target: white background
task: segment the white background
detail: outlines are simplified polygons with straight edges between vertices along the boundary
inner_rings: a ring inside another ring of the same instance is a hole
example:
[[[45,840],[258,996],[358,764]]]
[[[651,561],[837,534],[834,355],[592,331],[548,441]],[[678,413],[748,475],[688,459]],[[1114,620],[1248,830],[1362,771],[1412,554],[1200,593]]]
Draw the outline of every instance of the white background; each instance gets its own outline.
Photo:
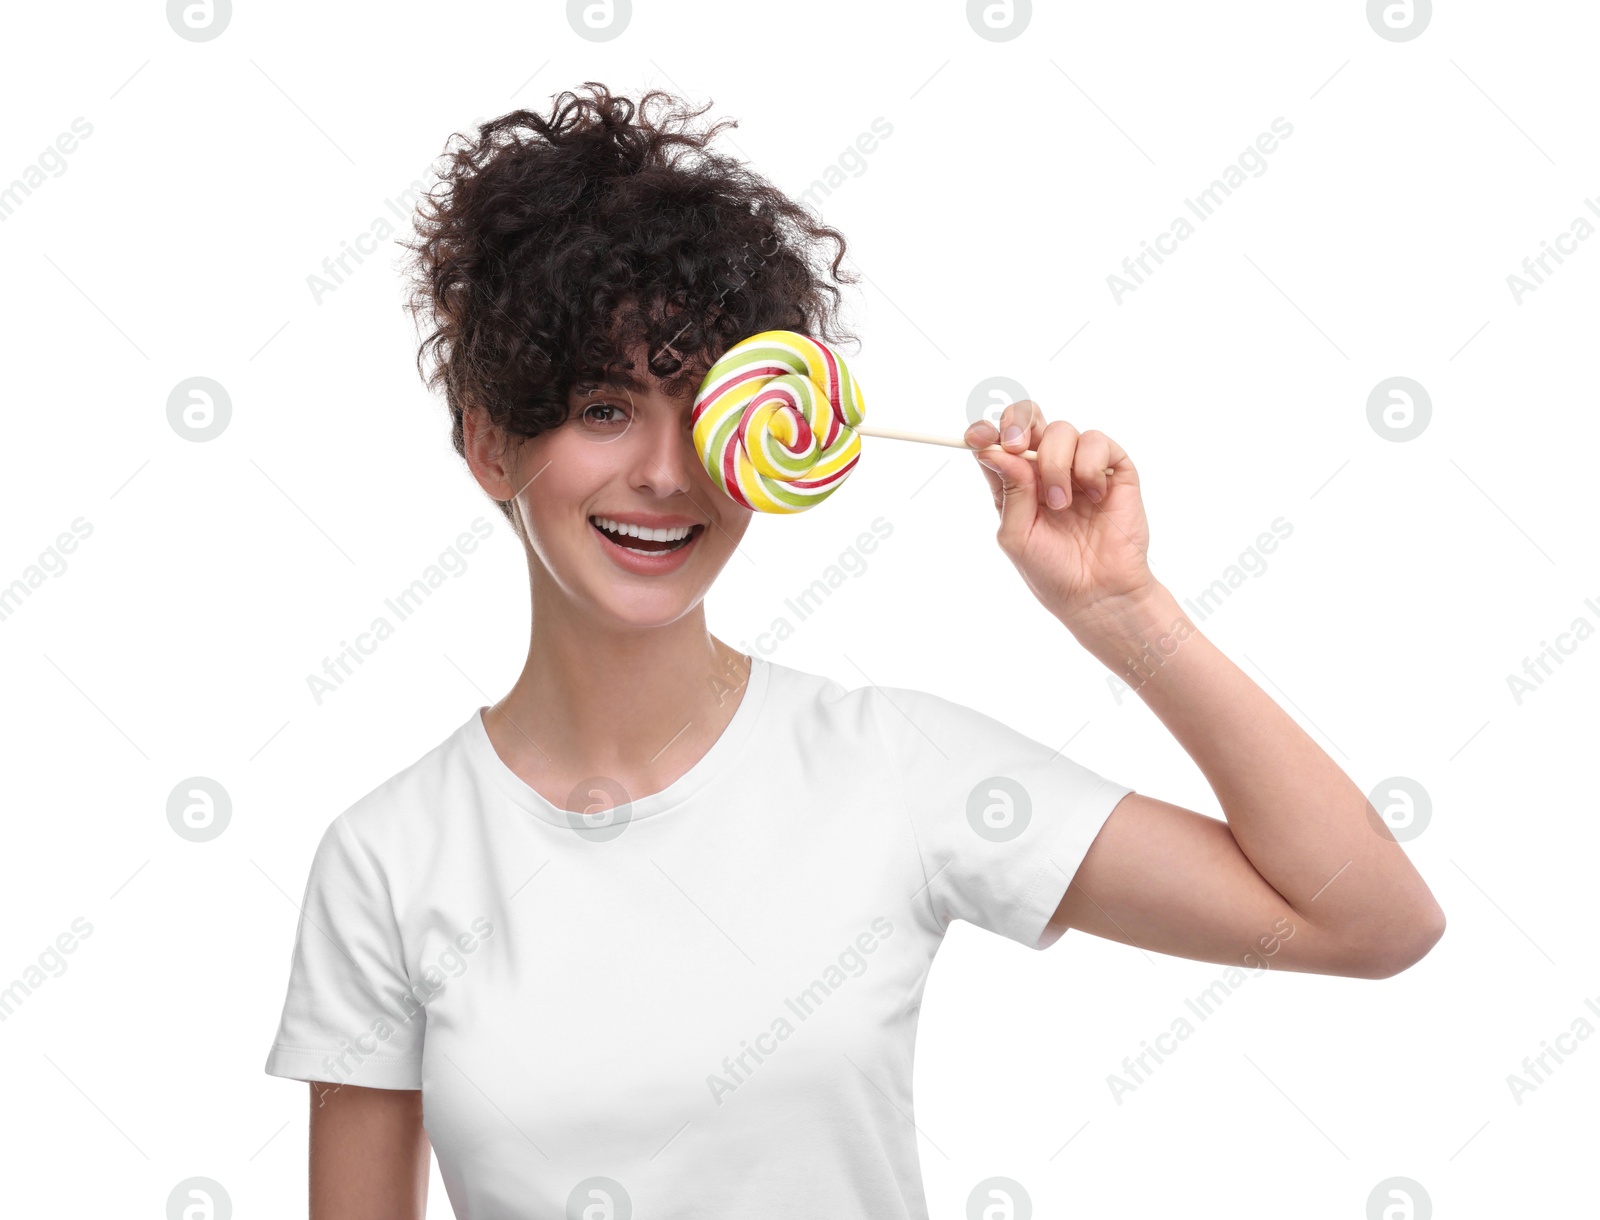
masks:
[[[311,851],[328,820],[506,690],[525,655],[528,604],[521,548],[450,447],[445,409],[418,382],[392,242],[318,302],[306,280],[424,173],[451,131],[593,79],[632,92],[657,84],[740,120],[723,145],[793,195],[808,189],[881,116],[894,130],[821,206],[849,240],[854,369],[876,423],[960,435],[973,387],[1011,377],[1056,417],[1115,436],[1141,469],[1156,573],[1180,598],[1197,596],[1281,516],[1294,532],[1201,628],[1305,726],[1363,789],[1404,775],[1431,795],[1432,821],[1407,847],[1450,919],[1445,939],[1413,970],[1381,982],[1276,973],[1249,981],[1121,1105],[1105,1081],[1224,971],[1074,934],[1042,954],[955,924],[929,981],[916,1060],[919,1143],[933,1218],[962,1218],[973,1185],[998,1174],[1023,1184],[1037,1215],[1365,1217],[1372,1187],[1397,1174],[1422,1184],[1438,1217],[1567,1214],[1595,1140],[1596,1037],[1517,1104],[1506,1078],[1600,999],[1593,931],[1595,640],[1518,703],[1506,678],[1580,616],[1600,627],[1593,502],[1596,240],[1584,243],[1518,303],[1506,280],[1600,196],[1593,132],[1596,14],[1590,4],[1447,4],[1414,41],[1379,38],[1360,4],[1043,5],[1010,41],[980,38],[959,3],[639,4],[613,41],[580,38],[561,4],[238,4],[219,38],[186,42],[147,1],[9,9],[0,183],[19,177],[81,116],[93,133],[0,223],[8,400],[0,586],[21,578],[79,517],[93,532],[0,623],[10,793],[0,927],[0,986],[21,975],[80,916],[94,932],[0,1024],[8,1198],[17,1214],[162,1216],[174,1184],[200,1174],[223,1184],[239,1218],[303,1214],[307,1086],[264,1075]],[[1203,777],[1136,697],[1116,701],[1098,664],[1038,605],[994,543],[995,515],[978,471],[956,452],[880,439],[842,490],[812,513],[756,520],[707,603],[712,631],[744,649],[880,515],[894,532],[827,604],[767,656],[844,682],[928,689],[991,714],[1139,791],[1221,816]],[[467,566],[319,706],[305,680],[480,515],[495,529]],[[1294,133],[1142,286],[1117,303],[1106,281],[1282,116]],[[187,776],[211,777],[233,801],[227,831],[198,845],[168,828],[167,795]],[[1434,413],[1416,440],[1385,440],[1367,421],[1368,392],[1392,375],[1425,385]],[[221,436],[195,444],[167,423],[168,392],[193,375],[225,386],[233,414]],[[428,1215],[450,1215],[436,1175]]]

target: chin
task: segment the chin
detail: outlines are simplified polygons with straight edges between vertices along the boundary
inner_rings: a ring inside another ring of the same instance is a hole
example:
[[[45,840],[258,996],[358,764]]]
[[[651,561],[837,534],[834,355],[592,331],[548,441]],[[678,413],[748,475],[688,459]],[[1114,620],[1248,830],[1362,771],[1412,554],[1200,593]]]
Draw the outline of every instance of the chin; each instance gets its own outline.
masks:
[[[694,609],[703,599],[703,591],[689,597],[666,590],[642,591],[613,586],[595,599],[605,617],[618,627],[642,630],[669,626]]]

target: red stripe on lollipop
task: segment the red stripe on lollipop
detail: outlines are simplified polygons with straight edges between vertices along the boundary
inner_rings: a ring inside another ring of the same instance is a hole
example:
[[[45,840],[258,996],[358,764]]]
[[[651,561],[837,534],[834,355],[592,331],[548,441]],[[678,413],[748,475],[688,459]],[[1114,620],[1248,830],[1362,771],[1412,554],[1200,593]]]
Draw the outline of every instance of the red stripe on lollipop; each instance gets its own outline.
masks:
[[[794,444],[780,441],[791,454],[805,453],[814,444],[814,433],[811,425],[796,403],[793,395],[787,387],[770,386],[757,394],[749,403],[741,420],[741,435],[744,419],[748,419],[750,412],[769,402],[777,402],[796,421],[797,435]]]
[[[691,423],[697,423],[703,414],[713,405],[738,386],[753,379],[769,380],[774,377],[786,374],[790,371],[783,366],[773,365],[752,366],[720,383],[716,393],[708,393],[702,388],[691,414]]]

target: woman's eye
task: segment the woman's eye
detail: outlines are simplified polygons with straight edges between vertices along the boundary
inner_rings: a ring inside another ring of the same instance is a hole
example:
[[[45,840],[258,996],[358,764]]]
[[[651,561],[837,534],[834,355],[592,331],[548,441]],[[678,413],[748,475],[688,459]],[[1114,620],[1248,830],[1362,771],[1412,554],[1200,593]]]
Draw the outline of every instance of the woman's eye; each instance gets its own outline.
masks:
[[[593,402],[582,405],[579,412],[579,418],[587,426],[603,428],[619,426],[627,421],[623,408],[619,405],[607,402]]]

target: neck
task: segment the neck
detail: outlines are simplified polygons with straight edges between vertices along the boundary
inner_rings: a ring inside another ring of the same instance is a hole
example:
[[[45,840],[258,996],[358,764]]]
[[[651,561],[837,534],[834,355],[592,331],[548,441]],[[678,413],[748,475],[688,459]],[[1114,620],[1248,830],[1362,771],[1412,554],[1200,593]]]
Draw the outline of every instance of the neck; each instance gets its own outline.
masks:
[[[486,725],[512,768],[551,795],[561,796],[562,786],[596,774],[611,777],[633,792],[655,792],[688,769],[721,734],[742,699],[750,661],[707,632],[702,604],[668,625],[646,628],[618,628],[596,623],[565,598],[545,598],[536,606],[526,662],[513,688],[485,714]]]

